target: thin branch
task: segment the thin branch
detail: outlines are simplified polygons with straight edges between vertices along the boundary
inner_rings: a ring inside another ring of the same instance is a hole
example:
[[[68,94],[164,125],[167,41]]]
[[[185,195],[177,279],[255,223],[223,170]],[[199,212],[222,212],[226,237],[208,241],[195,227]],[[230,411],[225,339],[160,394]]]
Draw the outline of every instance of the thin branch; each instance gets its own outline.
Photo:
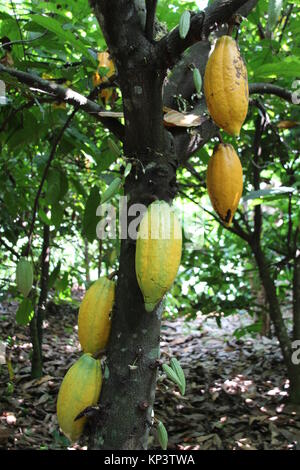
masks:
[[[124,138],[124,127],[117,119],[105,116],[105,112],[101,106],[75,91],[67,87],[62,86],[48,80],[43,79],[36,75],[14,69],[0,64],[0,73],[6,73],[16,78],[20,82],[29,86],[32,91],[48,93],[49,94],[58,101],[63,101],[76,107],[79,106],[80,109],[95,117],[107,128],[117,136],[122,142]]]
[[[32,218],[29,230],[28,237],[28,242],[25,253],[25,256],[28,256],[30,251],[33,235],[34,228],[36,217],[38,203],[43,187],[45,181],[52,161],[55,155],[58,146],[62,138],[65,131],[69,125],[74,116],[78,110],[78,105],[72,112],[69,116],[65,123],[56,137],[49,156],[48,160],[46,164],[40,184],[34,201]]]
[[[257,27],[258,25],[258,30],[260,38],[260,39],[264,40],[262,39],[265,39],[265,32],[261,23],[262,22],[258,22]]]
[[[249,223],[244,212],[238,208],[236,212],[237,212],[243,221],[246,227],[249,234],[250,237],[251,232],[251,228]]]
[[[188,162],[185,162],[184,166],[199,182],[203,183],[203,179],[200,174],[196,171],[191,163],[187,161]]]
[[[258,115],[256,120],[255,127],[255,132],[253,142],[253,184],[254,190],[260,190],[260,169],[258,165],[259,160],[261,153],[261,140],[262,134],[265,128],[266,120],[265,115]],[[254,206],[254,230],[251,243],[252,242],[257,249],[260,245],[260,242],[262,226],[262,215],[261,204]]]
[[[276,85],[271,84],[261,82],[263,83],[255,83],[249,84],[249,94],[270,94],[275,95],[289,102],[292,102],[292,92]]]
[[[12,116],[12,115],[16,116],[16,114],[24,110],[24,109],[28,109],[35,105],[37,99],[35,98],[31,99],[27,102],[16,108],[11,107],[9,112],[6,118],[2,123],[1,127],[0,128],[0,133],[5,130],[5,127]],[[47,98],[43,99],[39,99],[38,102],[41,103],[50,103],[55,101],[55,99],[50,98]]]
[[[237,235],[241,238],[246,241],[250,240],[251,236],[251,230],[247,220],[246,219],[244,214],[239,210],[237,211],[244,222],[248,230],[248,232],[244,231],[242,228],[234,218],[233,221],[234,229],[231,227],[226,226],[216,215],[202,207],[202,209],[208,213],[212,216],[224,227],[230,231],[231,231]],[[194,176],[197,180],[203,184],[203,179],[197,172],[189,162],[185,162],[185,166]],[[187,194],[186,197],[188,197]]]
[[[24,46],[24,44],[33,42],[44,37],[44,36],[48,34],[48,31],[45,32],[39,36],[31,39],[23,39],[19,40],[11,41],[4,43],[3,42],[1,46],[0,44],[0,48],[4,48],[3,49],[7,46],[10,46],[20,44]],[[29,54],[27,55],[31,55],[33,54]],[[37,55],[36,57],[38,57]]]
[[[280,45],[283,38],[284,32],[289,21],[292,11],[294,7],[294,5],[295,4],[291,3],[288,8],[287,15],[286,13],[285,21],[283,25],[280,37],[278,42]]]
[[[15,19],[19,32],[19,33],[21,40],[23,51],[24,59],[26,59],[26,54],[25,50],[23,37],[19,22],[18,18],[16,14],[14,3],[12,0],[10,0],[11,5]]]
[[[148,40],[151,41],[153,40],[154,26],[156,9],[157,5],[157,0],[146,0],[146,13],[147,11],[146,18],[145,33]]]
[[[165,36],[162,40],[157,43],[157,49],[158,59],[162,67],[166,69],[172,67],[180,58],[182,53],[188,48],[197,42],[201,41],[205,38],[207,38],[210,33],[220,25],[228,22],[240,7],[247,3],[248,0],[220,0],[214,2],[202,12],[192,15],[190,25],[189,31],[186,37],[182,39],[179,34],[179,27],[177,27]]]
[[[289,194],[288,214],[288,226],[287,243],[287,247],[289,255],[292,252],[291,241],[293,225],[292,216],[292,196],[293,195]]]
[[[10,247],[3,238],[0,238],[0,244],[2,245],[11,253],[18,259],[20,258],[20,255],[13,249],[15,248]]]
[[[201,209],[212,217],[222,226],[227,230],[237,235],[244,240],[248,242],[250,237],[249,237],[247,233],[242,230],[236,221],[235,228],[231,227],[225,225],[221,219],[212,212],[200,205],[192,198],[184,192],[180,190],[179,193],[181,194],[192,202],[200,207]]]
[[[294,264],[293,287],[293,340],[299,340],[300,336],[300,255],[296,256],[295,254]]]

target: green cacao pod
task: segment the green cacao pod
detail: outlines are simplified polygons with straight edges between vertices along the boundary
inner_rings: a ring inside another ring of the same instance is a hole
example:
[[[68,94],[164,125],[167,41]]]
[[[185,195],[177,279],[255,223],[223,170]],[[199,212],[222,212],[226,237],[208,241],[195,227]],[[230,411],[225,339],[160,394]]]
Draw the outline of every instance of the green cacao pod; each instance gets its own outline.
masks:
[[[145,301],[145,310],[149,312],[153,311],[155,307],[172,285],[177,274],[181,259],[182,243],[182,232],[180,223],[172,208],[165,201],[156,201],[150,204],[141,221],[137,238],[135,264],[137,280]]]
[[[16,281],[17,287],[20,293],[21,293],[26,297],[27,297],[32,287],[33,283],[33,270],[32,263],[25,258],[21,258],[18,263],[16,271]]]
[[[74,421],[77,416],[88,407],[96,405],[99,399],[102,383],[102,375],[100,361],[95,359],[89,354],[83,354],[79,360],[75,362],[65,375],[59,390],[57,402],[57,416],[59,425],[62,431],[72,442],[78,440],[83,431],[87,418],[84,416]]]
[[[87,353],[95,354],[106,348],[109,337],[111,326],[111,321],[110,317],[114,303],[115,293],[115,283],[107,278],[105,277],[101,277],[88,289],[80,306],[78,320],[78,333],[79,341],[84,352]]]

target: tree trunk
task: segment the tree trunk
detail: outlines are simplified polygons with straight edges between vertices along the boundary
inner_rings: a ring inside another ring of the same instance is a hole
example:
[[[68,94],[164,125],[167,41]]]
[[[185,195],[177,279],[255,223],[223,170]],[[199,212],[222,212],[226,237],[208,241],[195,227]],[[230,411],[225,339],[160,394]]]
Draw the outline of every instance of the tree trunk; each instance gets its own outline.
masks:
[[[30,334],[32,345],[31,369],[31,378],[39,378],[42,376],[43,370],[42,371],[43,365],[42,352],[40,342],[37,324],[37,318],[36,313],[30,323]]]
[[[300,405],[300,364],[296,365],[296,364],[291,367],[289,378],[290,382],[289,393],[289,400],[291,403],[296,405]],[[298,354],[298,360],[300,355],[300,354]],[[298,348],[299,350],[299,345]]]
[[[43,237],[43,243],[41,255],[41,267],[40,290],[40,294],[35,314],[30,324],[30,331],[33,350],[31,364],[31,376],[34,378],[41,378],[43,371],[42,340],[43,334],[43,324],[45,308],[48,294],[49,263],[50,249],[50,231],[48,225],[44,224]]]
[[[265,289],[269,307],[270,316],[275,328],[275,332],[280,344],[285,364],[287,368],[288,376],[290,382],[289,395],[289,400],[294,404],[300,404],[300,364],[293,363],[293,352],[291,342],[282,315],[276,292],[276,287],[270,272],[267,261],[260,247],[253,249],[254,253],[259,270],[261,280]]]
[[[125,223],[126,206],[121,218],[123,240],[121,244],[120,265],[114,310],[112,320],[112,329],[107,352],[106,374],[108,378],[104,382],[100,400],[101,412],[95,432],[91,440],[92,448],[113,449],[146,449],[155,393],[157,370],[157,361],[159,356],[160,331],[162,304],[152,313],[145,312],[143,298],[137,282],[135,270],[135,240],[131,239]],[[122,90],[126,123],[126,134],[124,146],[125,155],[132,158],[133,168],[126,181],[125,192],[128,197],[128,212],[133,204],[140,203],[147,205],[156,199],[162,199],[169,201],[174,197],[176,190],[176,180],[174,160],[170,136],[163,128],[162,119],[162,89],[163,77],[154,69],[144,67],[138,70],[135,66],[123,82]]]
[[[291,372],[290,381],[290,401],[294,404],[300,405],[300,353],[296,352],[300,350],[300,255],[296,255],[294,261],[293,291],[293,340],[295,343],[295,353],[298,353],[293,356],[293,367]]]

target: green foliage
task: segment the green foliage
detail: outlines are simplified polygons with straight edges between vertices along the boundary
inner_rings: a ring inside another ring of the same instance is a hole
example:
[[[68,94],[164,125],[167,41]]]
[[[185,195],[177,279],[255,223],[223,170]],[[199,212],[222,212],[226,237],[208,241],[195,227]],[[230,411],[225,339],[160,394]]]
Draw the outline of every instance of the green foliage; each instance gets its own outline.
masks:
[[[157,427],[157,434],[158,440],[162,449],[165,450],[167,449],[168,441],[168,434],[166,429],[164,425],[161,421],[159,421]]]
[[[26,298],[20,303],[20,304],[16,313],[16,322],[20,325],[27,325],[33,317],[34,313],[32,301],[30,299]]]
[[[96,210],[101,201],[117,203],[122,183],[132,170],[132,164],[124,160],[122,145],[92,117],[83,112],[77,112],[65,132],[52,161],[39,197],[31,253],[35,268],[35,286],[39,293],[39,264],[44,224],[49,225],[51,245],[49,286],[56,300],[70,300],[72,285],[87,283],[87,261],[84,248],[87,242],[90,271],[94,280],[98,275],[98,267],[105,272],[118,266],[119,240],[105,239],[100,246],[96,236],[96,226],[99,220]],[[184,315],[188,318],[200,311],[205,314],[216,312],[218,317],[248,310],[253,315],[261,312],[261,306],[257,304],[258,272],[250,249],[246,242],[221,226],[207,211],[213,212],[205,188],[206,167],[215,142],[211,141],[191,158],[190,162],[200,178],[182,167],[178,173],[180,196],[176,199],[185,217],[184,249],[181,269],[168,299],[166,311],[169,316]],[[7,76],[7,105],[0,107],[0,141],[2,157],[0,161],[0,237],[1,241],[0,268],[1,295],[17,296],[14,281],[17,261],[26,248],[35,199],[54,143],[72,108],[68,105],[59,108],[50,96],[32,90]],[[262,136],[259,165],[262,181],[261,189],[257,191],[253,184],[253,153],[256,122],[262,111],[251,105],[239,141],[223,135],[224,141],[233,144],[241,158],[244,174],[244,192],[240,210],[235,219],[244,231],[253,231],[255,206],[259,204],[263,212],[262,244],[276,282],[279,299],[285,299],[292,282],[292,273],[287,242],[294,238],[299,218],[299,202],[296,195],[299,185],[298,155],[300,128],[278,129],[277,123],[286,119],[300,121],[299,105],[287,102],[271,95],[256,96],[267,111],[269,124]],[[15,13],[12,9],[12,2],[2,0],[0,16],[0,37],[7,36],[13,42],[11,58],[18,70],[30,72],[73,89],[87,97],[93,88],[92,76],[97,66],[97,53],[106,50],[106,43],[86,0],[73,0],[65,4],[54,2],[19,2]],[[298,18],[300,8],[288,1],[260,0],[247,19],[242,22],[238,38],[240,49],[247,65],[250,83],[262,81],[274,83],[299,95],[299,46],[300,30]],[[204,8],[208,2],[200,0],[159,0],[157,9],[159,20],[170,30],[179,25],[182,36],[188,34],[190,13]],[[25,325],[32,314],[29,304],[22,302],[18,312],[18,320]],[[196,91],[200,95],[202,82],[200,72],[191,64]],[[107,105],[108,110],[123,111],[119,90],[115,102]],[[246,331],[255,332],[261,327],[258,320]],[[3,63],[8,59],[2,47],[0,52]],[[20,29],[25,43],[20,44]],[[191,199],[197,205],[197,211],[192,206]],[[194,239],[197,231],[201,241]],[[123,177],[120,167],[126,168]]]

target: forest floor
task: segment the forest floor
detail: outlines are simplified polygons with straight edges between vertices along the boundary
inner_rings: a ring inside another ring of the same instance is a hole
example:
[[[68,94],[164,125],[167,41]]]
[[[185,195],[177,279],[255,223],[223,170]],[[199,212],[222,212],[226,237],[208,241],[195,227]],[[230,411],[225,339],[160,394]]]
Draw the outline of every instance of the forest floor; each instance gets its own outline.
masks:
[[[266,449],[300,449],[300,410],[286,404],[288,385],[277,340],[258,337],[244,336],[238,340],[232,336],[233,331],[254,321],[247,315],[235,315],[223,319],[220,328],[214,318],[198,317],[187,322],[182,319],[163,322],[161,349],[163,361],[167,363],[173,355],[180,361],[186,376],[187,385],[185,397],[181,396],[176,386],[167,380],[162,371],[158,383],[155,406],[155,416],[165,424],[169,434],[169,449],[201,450],[206,449]],[[0,449],[86,449],[85,444],[70,446],[67,440],[59,431],[56,415],[56,398],[61,381],[67,370],[80,356],[80,348],[77,338],[77,309],[68,305],[49,308],[44,326],[44,376],[39,380],[32,380],[30,376],[30,360],[31,346],[28,327],[21,327],[15,324],[16,302],[5,302],[0,305],[0,340],[6,340],[9,335],[9,346],[6,357],[10,357],[11,371],[5,362],[5,351],[0,346]],[[150,439],[150,448],[159,448],[154,429]]]

